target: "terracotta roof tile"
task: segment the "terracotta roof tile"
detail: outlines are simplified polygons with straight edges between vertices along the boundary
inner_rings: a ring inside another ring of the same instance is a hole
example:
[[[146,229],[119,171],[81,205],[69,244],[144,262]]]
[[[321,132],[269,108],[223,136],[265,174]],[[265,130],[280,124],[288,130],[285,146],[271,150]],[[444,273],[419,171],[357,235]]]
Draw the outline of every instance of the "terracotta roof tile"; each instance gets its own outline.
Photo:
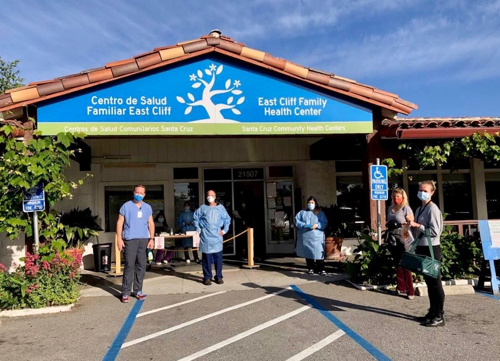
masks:
[[[48,83],[44,84],[38,86],[38,91],[41,97],[42,96],[43,96],[59,92],[64,91],[64,88],[63,83],[60,79],[59,81],[53,81],[52,83]]]
[[[81,75],[62,79],[62,83],[65,89],[68,89],[81,86],[88,84],[90,83],[89,78],[87,74],[83,74],[85,75]]]
[[[91,83],[98,82],[105,80],[107,80],[113,78],[113,74],[111,70],[106,68],[107,69],[102,69],[97,71],[88,73],[88,76]]]
[[[209,47],[207,44],[206,40],[198,40],[198,41],[182,45],[183,48],[185,53],[190,53],[195,52],[206,49]]]
[[[128,63],[121,65],[115,66],[111,68],[114,77],[118,77],[124,75],[136,72],[140,69],[139,68],[136,61]]]
[[[162,50],[160,50],[159,53],[163,62],[167,60],[176,58],[181,56],[185,54],[183,48],[181,47],[175,47],[177,48],[173,48]]]
[[[137,62],[140,69],[143,69],[156,64],[160,63],[162,60],[160,55],[156,52],[155,52],[151,54],[137,59]]]
[[[284,70],[286,65],[286,60],[272,56],[266,53],[266,54],[263,61],[266,64],[276,68],[280,70]]]
[[[89,87],[89,84],[113,80],[115,78],[125,76],[152,69],[206,53],[211,50],[257,65],[285,74],[303,79],[307,82],[343,94],[350,95],[354,98],[363,100],[391,111],[407,114],[418,107],[414,104],[401,99],[395,94],[378,89],[368,85],[360,84],[353,80],[312,68],[308,68],[255,49],[249,48],[227,36],[221,35],[217,30],[208,35],[203,36],[199,39],[190,40],[173,45],[158,47],[149,52],[143,53],[131,58],[109,63],[104,67],[83,71],[79,73],[62,77],[49,81],[35,82],[26,87],[9,90],[6,94],[0,96],[0,110],[14,109],[19,106],[17,102],[34,103],[47,97],[54,98],[59,93],[64,94]]]

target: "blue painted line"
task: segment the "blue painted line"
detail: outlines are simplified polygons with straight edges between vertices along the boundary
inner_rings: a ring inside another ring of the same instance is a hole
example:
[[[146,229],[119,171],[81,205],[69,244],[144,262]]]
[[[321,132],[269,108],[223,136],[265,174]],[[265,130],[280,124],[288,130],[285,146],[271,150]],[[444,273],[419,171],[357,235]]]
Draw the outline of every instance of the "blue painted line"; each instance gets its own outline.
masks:
[[[128,315],[125,321],[103,359],[103,361],[114,361],[118,355],[119,352],[125,340],[135,321],[136,317],[140,310],[145,300],[141,301],[137,300]]]
[[[499,296],[495,296],[495,295],[480,291],[476,291],[476,293],[480,294],[487,297],[500,301],[500,297]]]
[[[340,329],[342,330],[357,343],[362,347],[369,353],[377,360],[386,361],[392,360],[384,354],[365,339],[329,312],[318,302],[311,296],[305,293],[301,290],[295,285],[291,285],[291,288],[323,315]]]

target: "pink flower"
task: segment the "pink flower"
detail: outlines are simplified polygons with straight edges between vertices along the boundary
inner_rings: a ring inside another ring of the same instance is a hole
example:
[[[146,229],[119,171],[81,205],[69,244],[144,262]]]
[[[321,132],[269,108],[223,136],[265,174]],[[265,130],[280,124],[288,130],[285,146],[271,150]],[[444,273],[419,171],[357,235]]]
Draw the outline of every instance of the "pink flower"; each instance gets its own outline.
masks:
[[[41,267],[42,265],[42,269],[47,270],[51,269],[50,268],[50,266],[49,262],[45,261],[43,261]]]
[[[4,265],[0,263],[0,273],[3,272],[8,272],[8,270]]]
[[[28,294],[32,292],[32,291],[29,287],[25,292]]]
[[[74,278],[75,276],[75,272],[74,271],[70,273],[70,278]]]

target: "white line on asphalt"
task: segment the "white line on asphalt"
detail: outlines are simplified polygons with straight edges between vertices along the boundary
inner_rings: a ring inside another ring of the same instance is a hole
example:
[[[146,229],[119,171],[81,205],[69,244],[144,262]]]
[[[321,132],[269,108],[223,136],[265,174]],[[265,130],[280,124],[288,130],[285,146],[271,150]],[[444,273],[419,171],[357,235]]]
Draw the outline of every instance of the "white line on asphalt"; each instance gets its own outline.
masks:
[[[318,351],[324,347],[328,345],[346,333],[342,330],[337,330],[337,331],[319,342],[308,348],[304,350],[292,357],[286,360],[287,361],[300,361]]]
[[[311,308],[312,306],[308,305],[300,308],[270,321],[264,323],[228,339],[186,357],[177,361],[189,361],[194,360],[200,357],[217,350],[251,335],[276,324],[292,317]]]
[[[221,294],[226,293],[226,291],[218,291],[220,292],[213,293],[203,296],[189,300],[178,303],[171,305],[148,311],[138,314],[136,318],[137,318],[151,314],[165,310],[193,302],[210,297]]]
[[[282,293],[290,290],[291,288],[289,287],[273,293],[250,301],[221,310],[184,323],[140,338],[124,343],[121,348],[125,348],[163,335],[196,323],[216,316],[245,306],[264,300]]]

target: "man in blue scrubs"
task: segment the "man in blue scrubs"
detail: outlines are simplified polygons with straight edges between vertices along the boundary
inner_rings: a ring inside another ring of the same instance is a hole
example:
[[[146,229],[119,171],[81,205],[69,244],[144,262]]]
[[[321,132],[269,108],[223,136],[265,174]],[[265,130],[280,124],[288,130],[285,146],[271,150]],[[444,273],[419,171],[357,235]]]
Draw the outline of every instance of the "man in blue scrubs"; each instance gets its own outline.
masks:
[[[132,288],[132,281],[135,295],[138,300],[144,300],[147,296],[142,293],[142,289],[146,266],[147,259],[146,250],[154,247],[154,240],[155,228],[153,219],[151,206],[143,201],[146,193],[146,188],[142,185],[138,185],[134,187],[134,193],[133,200],[129,201],[121,206],[116,228],[118,245],[120,251],[124,250],[125,258],[125,263],[122,287],[122,294],[121,301],[128,304]]]
[[[223,284],[222,267],[223,235],[227,233],[230,225],[231,219],[224,206],[216,203],[216,193],[212,190],[207,191],[207,201],[210,205],[203,205],[194,213],[194,225],[200,234],[200,250],[202,254],[203,284],[207,285],[211,285],[212,273],[212,263],[214,263],[216,272],[216,276],[214,280],[217,284]]]

